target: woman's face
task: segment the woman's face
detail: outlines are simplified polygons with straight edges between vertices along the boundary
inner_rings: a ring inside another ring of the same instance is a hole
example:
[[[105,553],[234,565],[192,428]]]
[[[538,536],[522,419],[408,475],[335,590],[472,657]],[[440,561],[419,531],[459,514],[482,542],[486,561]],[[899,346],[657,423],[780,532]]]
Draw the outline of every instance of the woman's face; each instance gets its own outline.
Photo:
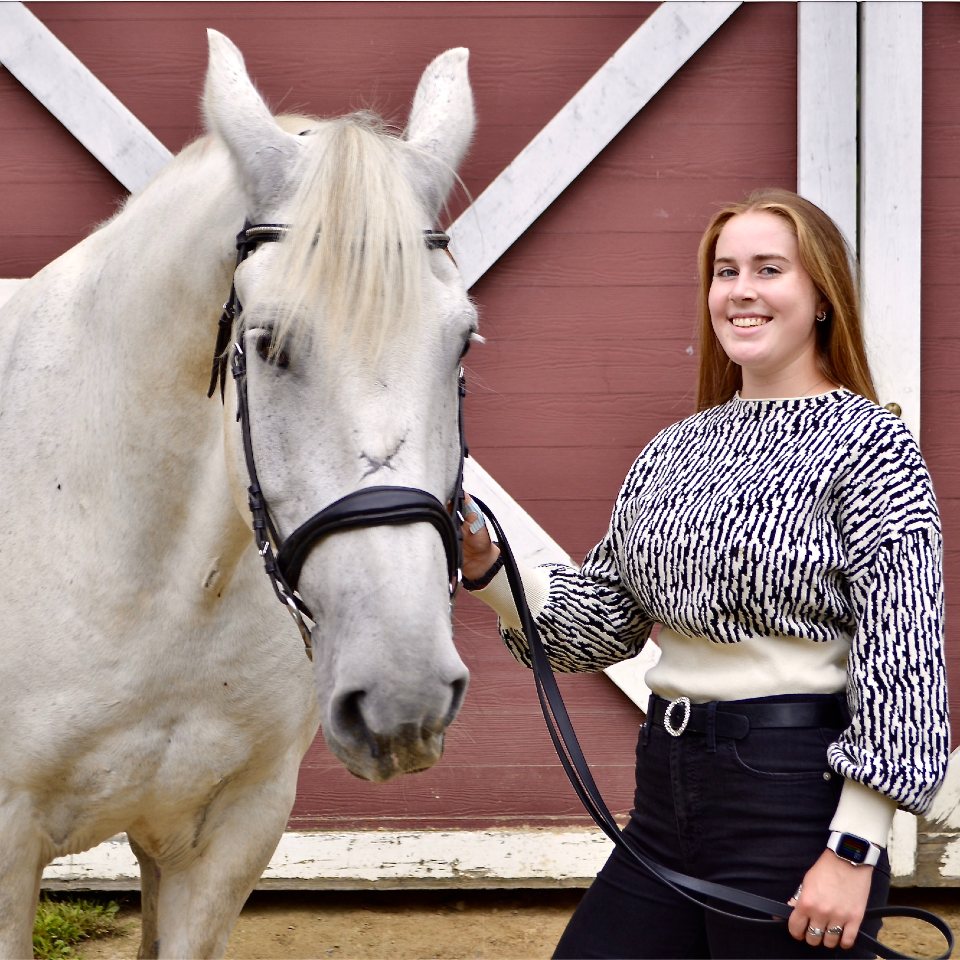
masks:
[[[722,228],[716,246],[713,275],[709,293],[709,306],[714,332],[729,359],[741,367],[745,395],[787,396],[816,386],[820,379],[816,347],[815,314],[825,306],[809,274],[800,262],[797,240],[789,223],[780,216],[764,211],[752,211],[732,217]]]

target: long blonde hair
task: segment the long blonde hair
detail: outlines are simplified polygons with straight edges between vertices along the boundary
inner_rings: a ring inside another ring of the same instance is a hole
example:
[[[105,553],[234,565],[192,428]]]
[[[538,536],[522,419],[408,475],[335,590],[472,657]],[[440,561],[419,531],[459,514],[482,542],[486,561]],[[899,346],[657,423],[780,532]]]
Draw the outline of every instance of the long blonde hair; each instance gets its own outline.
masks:
[[[775,188],[766,188],[753,193],[743,201],[726,206],[713,216],[701,239],[698,255],[699,279],[700,356],[697,409],[702,410],[726,402],[742,386],[740,367],[727,358],[713,331],[708,301],[714,270],[715,251],[720,232],[729,220],[744,213],[758,211],[769,212],[786,220],[797,238],[800,260],[827,305],[827,319],[815,324],[818,366],[825,378],[875,402],[877,398],[864,347],[858,292],[847,246],[837,226],[820,208],[793,192]]]

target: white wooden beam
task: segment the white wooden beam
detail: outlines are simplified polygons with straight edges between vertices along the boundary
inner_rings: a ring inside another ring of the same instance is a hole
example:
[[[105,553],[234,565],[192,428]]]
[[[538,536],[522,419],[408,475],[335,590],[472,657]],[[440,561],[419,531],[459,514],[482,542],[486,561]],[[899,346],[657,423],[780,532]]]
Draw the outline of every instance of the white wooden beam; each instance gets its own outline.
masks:
[[[103,85],[101,81],[20,2],[1,2],[0,7],[0,61],[130,192],[140,188],[170,159],[170,151]]]
[[[475,283],[622,129],[740,6],[740,2],[663,2],[488,187],[450,229],[468,287]]]
[[[861,4],[860,245],[865,326],[868,349],[881,404],[895,402],[901,407],[903,419],[918,438],[920,429],[921,207],[922,76],[922,3],[912,2],[868,2]]]
[[[843,233],[852,252],[856,255],[857,235],[857,4],[853,2],[827,2],[809,0],[798,4],[798,107],[797,192],[818,205],[833,218]]]

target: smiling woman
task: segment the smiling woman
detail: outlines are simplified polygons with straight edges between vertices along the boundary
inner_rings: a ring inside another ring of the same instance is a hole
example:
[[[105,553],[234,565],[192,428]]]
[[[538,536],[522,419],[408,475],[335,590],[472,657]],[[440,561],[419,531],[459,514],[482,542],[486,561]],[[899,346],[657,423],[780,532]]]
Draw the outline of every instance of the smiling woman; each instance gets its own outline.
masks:
[[[895,809],[926,812],[945,773],[948,744],[942,614],[940,523],[930,478],[916,443],[902,422],[876,404],[864,353],[851,270],[839,231],[819,208],[787,191],[764,191],[715,215],[700,242],[701,351],[700,412],[660,432],[637,457],[614,507],[608,532],[578,569],[556,563],[521,572],[547,656],[558,671],[594,671],[637,653],[657,623],[661,659],[644,677],[652,693],[637,749],[636,807],[624,832],[636,850],[669,869],[791,904],[788,931],[720,918],[656,882],[618,847],[577,909],[556,950],[556,958],[869,957],[877,951],[855,945],[860,928],[875,937],[880,922],[863,911],[885,903],[890,881],[885,847]],[[500,614],[502,635],[513,655],[529,665],[530,653],[502,572],[497,572],[498,551],[468,508],[464,529],[464,580]]]
[[[796,238],[785,219],[765,211],[750,211],[730,219],[721,231],[717,241],[709,302],[713,331],[728,358],[741,367],[742,386],[739,395],[749,399],[808,395],[837,386],[827,381],[818,364],[814,323],[817,315],[826,318],[826,304],[800,260]]]
[[[699,257],[700,363],[698,409],[703,410],[730,399],[737,390],[744,399],[801,396],[841,385],[875,402],[877,398],[864,347],[858,295],[849,252],[838,228],[821,209],[798,195],[785,190],[769,189],[755,192],[744,201],[724,207],[712,218],[700,243]],[[768,320],[781,322],[740,358],[727,350],[739,351],[739,344],[751,344],[751,333],[735,333],[766,326]]]

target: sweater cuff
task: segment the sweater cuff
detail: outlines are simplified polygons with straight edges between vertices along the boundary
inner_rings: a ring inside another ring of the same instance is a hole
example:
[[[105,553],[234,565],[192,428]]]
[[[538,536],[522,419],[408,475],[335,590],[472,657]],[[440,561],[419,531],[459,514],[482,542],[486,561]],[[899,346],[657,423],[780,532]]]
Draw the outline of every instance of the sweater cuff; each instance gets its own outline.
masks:
[[[856,781],[848,779],[844,782],[839,802],[829,830],[854,834],[884,848],[888,845],[890,829],[897,806],[896,801]]]
[[[487,586],[479,590],[472,591],[472,595],[483,601],[497,613],[502,626],[509,629],[521,629],[521,623],[513,599],[505,569],[501,568]],[[536,618],[544,608],[549,592],[549,567],[527,567],[518,561],[518,567],[526,598],[532,617]]]

